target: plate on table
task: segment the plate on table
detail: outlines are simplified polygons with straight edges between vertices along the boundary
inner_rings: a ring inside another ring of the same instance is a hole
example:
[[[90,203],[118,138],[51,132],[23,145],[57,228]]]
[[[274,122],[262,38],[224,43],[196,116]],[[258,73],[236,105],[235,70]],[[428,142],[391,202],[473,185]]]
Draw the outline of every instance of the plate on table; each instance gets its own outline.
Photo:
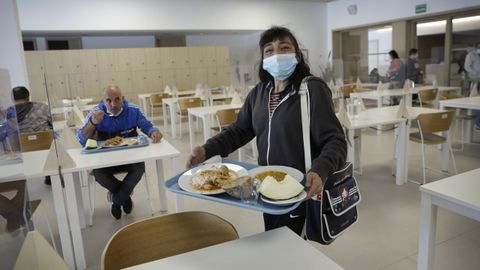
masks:
[[[201,172],[209,170],[215,170],[219,168],[223,165],[229,169],[229,177],[235,178],[243,176],[248,176],[248,173],[246,169],[238,165],[229,163],[213,163],[199,166],[191,169],[187,171],[179,177],[178,184],[181,189],[188,192],[207,195],[219,194],[225,192],[223,189],[219,188],[206,189],[198,188],[192,184],[192,179],[195,177],[199,177]]]
[[[267,172],[274,172],[272,176],[278,180],[279,181],[283,179],[283,177],[281,179],[277,179],[276,174],[279,178],[283,173],[283,176],[287,174],[291,176],[295,179],[300,182],[304,180],[304,174],[300,171],[297,169],[291,167],[276,165],[272,165],[274,166],[260,166],[252,169],[248,172],[251,177],[254,178],[262,178],[258,180],[263,180],[263,176],[270,175],[272,175]]]
[[[139,143],[139,141],[135,138],[130,138],[114,137],[116,138],[109,139],[104,142],[101,146],[101,148],[106,148],[119,147],[131,145],[135,145]]]
[[[266,202],[267,203],[275,205],[280,206],[290,205],[296,203],[305,199],[307,195],[307,193],[306,191],[302,191],[300,194],[292,198],[285,200],[272,200],[262,195],[260,196],[262,201]]]

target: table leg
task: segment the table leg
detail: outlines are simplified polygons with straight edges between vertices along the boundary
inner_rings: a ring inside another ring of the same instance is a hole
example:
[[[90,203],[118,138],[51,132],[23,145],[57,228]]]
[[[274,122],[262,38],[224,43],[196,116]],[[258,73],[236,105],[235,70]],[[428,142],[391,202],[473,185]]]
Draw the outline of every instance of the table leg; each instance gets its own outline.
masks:
[[[377,108],[381,108],[383,105],[383,97],[381,96],[377,98]],[[382,129],[382,125],[377,125],[377,135],[381,135]]]
[[[441,149],[442,152],[441,157],[441,170],[445,172],[448,172],[449,170],[449,146],[448,144],[451,138],[449,137],[449,133],[448,131],[444,131],[443,133],[442,131],[442,136],[448,138],[446,142],[442,144]]]
[[[140,97],[139,99],[141,107],[145,115],[148,115],[147,107],[146,102],[146,98],[144,97]]]
[[[208,115],[203,115],[202,119],[203,123],[204,142],[206,142],[209,138],[209,132],[211,124],[210,119]]]
[[[164,177],[163,160],[159,159],[160,160],[156,160],[157,179],[158,181],[158,189],[160,204],[160,212],[166,212],[167,210],[166,194],[165,190],[164,183],[165,178]]]
[[[472,137],[473,127],[472,123],[475,121],[466,121],[466,139],[465,137],[466,142],[471,143],[472,143]],[[467,115],[472,115],[473,113],[474,112],[470,109],[467,110]]]
[[[64,174],[64,179],[66,199],[67,210],[68,218],[70,222],[70,229],[72,237],[73,243],[74,252],[76,263],[76,268],[81,270],[86,269],[86,264],[81,227],[78,210],[77,199],[78,195],[75,189],[75,179],[79,179],[78,172],[71,174]],[[77,175],[74,178],[75,173]]]
[[[429,270],[433,268],[433,260],[434,256],[436,227],[437,217],[437,211],[438,207],[432,204],[432,200],[431,195],[422,192],[421,203],[420,225],[418,262],[417,269],[420,270]]]
[[[355,163],[354,169],[357,169],[361,168],[361,157],[360,159],[361,153],[361,129],[357,129],[355,130],[354,131],[354,137],[353,142],[355,150],[354,151],[354,165]],[[355,141],[355,135],[357,135],[357,139]],[[362,173],[360,169],[360,174]]]
[[[78,208],[79,217],[80,225],[82,229],[86,228],[86,224],[84,210],[84,206],[82,194],[81,183],[81,178],[82,178],[80,174],[84,172],[79,172],[81,173],[76,173],[73,175],[74,179],[74,188],[76,192],[76,201]]]
[[[163,120],[164,132],[168,131],[167,130],[167,124],[168,120],[167,113],[167,107],[166,109],[167,104],[166,103],[162,103],[162,108]]]
[[[61,243],[63,256],[64,260],[71,269],[75,269],[75,260],[73,255],[72,242],[70,236],[69,226],[66,212],[65,207],[65,203],[60,178],[58,175],[51,175],[52,192],[53,198],[56,215]]]
[[[403,121],[398,124],[398,134],[396,152],[397,159],[396,166],[396,185],[402,185],[407,182],[408,178],[408,137],[410,125],[409,121]]]
[[[170,120],[172,135],[173,138],[176,138],[176,108],[175,104],[171,104],[173,105],[169,106],[170,110]]]
[[[347,161],[353,164],[354,169],[356,165],[355,162],[355,147],[354,136],[355,130],[353,129],[346,129],[346,131],[348,134],[348,140],[349,142],[347,143],[348,147],[347,152]]]
[[[193,116],[189,111],[188,116],[189,133],[189,137],[191,150],[193,150],[194,144],[193,139],[194,141],[194,133],[195,131],[193,127]]]
[[[175,204],[176,212],[180,212],[184,211],[184,199],[183,195],[178,194],[174,194]],[[178,173],[179,171],[178,164],[179,166],[179,158],[177,157],[173,157],[172,159],[171,157],[172,167],[172,175],[174,175]]]

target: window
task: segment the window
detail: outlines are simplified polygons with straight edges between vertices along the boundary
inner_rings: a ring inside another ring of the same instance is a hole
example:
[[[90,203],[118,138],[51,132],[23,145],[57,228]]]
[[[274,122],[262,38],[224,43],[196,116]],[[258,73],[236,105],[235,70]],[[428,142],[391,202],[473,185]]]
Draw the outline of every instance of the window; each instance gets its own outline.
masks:
[[[36,44],[34,40],[23,40],[23,45],[24,51],[32,51],[36,50]]]

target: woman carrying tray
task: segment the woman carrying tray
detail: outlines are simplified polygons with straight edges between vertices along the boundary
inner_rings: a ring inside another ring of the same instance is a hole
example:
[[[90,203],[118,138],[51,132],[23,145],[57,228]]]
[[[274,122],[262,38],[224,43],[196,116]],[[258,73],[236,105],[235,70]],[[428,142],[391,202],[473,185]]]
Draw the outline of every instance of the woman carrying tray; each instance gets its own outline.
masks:
[[[248,95],[235,123],[231,124],[220,133],[207,141],[204,145],[195,147],[188,159],[186,164],[188,168],[205,160],[215,155],[227,156],[256,137],[258,149],[258,164],[262,166],[269,165],[282,165],[295,168],[305,173],[304,155],[299,88],[303,78],[311,75],[309,66],[305,62],[304,57],[294,36],[287,28],[279,27],[273,27],[262,34],[259,44],[262,64],[259,68],[260,83],[256,85]],[[347,147],[343,130],[335,114],[331,93],[324,81],[318,78],[313,78],[308,81],[311,120],[310,127],[312,162],[312,167],[307,173],[305,185],[308,189],[306,200],[322,192],[322,180],[343,166],[346,158]],[[276,215],[264,214],[265,231],[284,226],[288,227],[300,235],[305,221],[305,201],[298,208],[289,213],[282,215]]]

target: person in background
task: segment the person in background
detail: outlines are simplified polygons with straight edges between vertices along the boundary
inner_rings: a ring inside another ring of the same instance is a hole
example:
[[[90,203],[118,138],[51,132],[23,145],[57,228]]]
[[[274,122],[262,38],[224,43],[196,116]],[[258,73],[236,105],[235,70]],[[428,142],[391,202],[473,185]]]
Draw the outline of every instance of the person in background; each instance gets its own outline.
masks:
[[[85,146],[87,139],[95,139],[102,141],[118,136],[123,137],[131,137],[138,136],[137,128],[150,137],[153,143],[161,142],[162,134],[146,117],[139,107],[128,102],[123,96],[119,87],[114,85],[110,85],[105,88],[103,94],[103,100],[89,112],[82,127],[77,131],[77,137],[81,144]],[[112,203],[111,210],[112,216],[116,219],[120,219],[122,214],[122,208],[127,215],[133,210],[133,203],[130,197],[133,190],[141,178],[145,171],[145,164],[141,162],[132,164],[111,167],[98,169],[93,169],[93,174],[97,182],[108,190],[107,199]],[[122,182],[115,177],[115,173],[128,172]]]
[[[465,61],[464,68],[467,73],[468,77],[468,81],[472,83],[477,83],[477,94],[480,90],[480,42],[477,42],[474,48],[470,50],[465,59]],[[476,125],[478,127],[480,127],[480,110],[476,110],[475,112],[477,116]]]
[[[215,155],[227,156],[256,137],[258,152],[258,165],[282,165],[296,168],[306,174],[306,179],[304,183],[308,190],[306,201],[314,196],[318,199],[323,187],[323,180],[344,165],[346,159],[347,147],[344,133],[341,125],[335,114],[331,91],[322,79],[314,77],[308,82],[311,120],[310,132],[311,140],[312,168],[305,173],[304,152],[299,89],[303,78],[310,75],[310,68],[306,63],[297,41],[288,28],[280,27],[273,27],[262,33],[259,44],[262,65],[259,66],[259,75],[260,81],[248,95],[239,113],[236,121],[220,133],[210,139],[202,146],[195,147],[187,160],[187,168],[204,161]],[[306,211],[305,200],[299,207],[284,215],[276,215],[264,214],[265,230],[271,230],[286,225],[300,236],[305,221]]]
[[[405,80],[405,67],[403,62],[399,59],[399,55],[398,54],[395,50],[391,50],[388,54],[389,54],[391,60],[390,65],[386,73],[386,77],[388,78],[392,85],[394,89],[401,88],[402,88]]]
[[[30,95],[29,91],[26,87],[22,86],[18,86],[13,88],[12,92],[15,106],[15,115],[17,119],[18,125],[18,129],[19,133],[23,133],[53,130],[51,114],[49,108],[46,104],[37,102],[30,101]],[[51,181],[50,176],[46,176],[44,182],[47,185],[51,185]]]
[[[406,62],[406,78],[412,81],[417,84],[421,83],[423,71],[421,69],[419,64],[417,60],[418,58],[418,51],[416,48],[412,48],[409,52],[409,57]]]

